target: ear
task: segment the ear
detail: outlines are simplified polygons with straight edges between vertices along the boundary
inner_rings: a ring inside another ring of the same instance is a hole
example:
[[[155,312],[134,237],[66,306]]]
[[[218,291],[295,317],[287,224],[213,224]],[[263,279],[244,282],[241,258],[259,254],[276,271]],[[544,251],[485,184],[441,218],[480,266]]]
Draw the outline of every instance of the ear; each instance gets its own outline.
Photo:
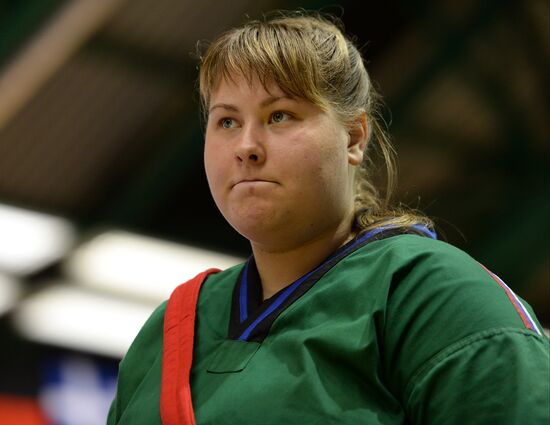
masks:
[[[366,117],[366,113],[362,112],[351,125],[349,129],[348,156],[348,161],[350,165],[356,166],[360,165],[363,159],[364,152],[368,142],[368,129]]]

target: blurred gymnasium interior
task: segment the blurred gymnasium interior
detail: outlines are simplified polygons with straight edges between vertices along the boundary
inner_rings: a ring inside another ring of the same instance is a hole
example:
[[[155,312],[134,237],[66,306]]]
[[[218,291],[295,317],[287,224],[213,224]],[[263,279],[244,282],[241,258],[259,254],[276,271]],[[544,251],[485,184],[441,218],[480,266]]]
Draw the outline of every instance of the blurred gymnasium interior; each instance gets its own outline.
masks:
[[[546,329],[550,326],[550,233],[548,60],[550,45],[550,14],[547,0],[470,0],[361,2],[357,1],[209,0],[8,0],[0,3],[0,339],[0,424],[48,424],[81,425],[103,424],[114,390],[118,362],[146,318],[176,285],[208,267],[226,268],[249,256],[248,243],[226,224],[210,197],[202,165],[202,128],[196,88],[198,42],[205,43],[224,30],[275,9],[323,10],[341,17],[347,31],[356,37],[386,104],[385,116],[399,156],[400,178],[396,198],[411,207],[418,208],[434,219],[441,238],[463,249],[498,274],[509,286],[532,306]]]

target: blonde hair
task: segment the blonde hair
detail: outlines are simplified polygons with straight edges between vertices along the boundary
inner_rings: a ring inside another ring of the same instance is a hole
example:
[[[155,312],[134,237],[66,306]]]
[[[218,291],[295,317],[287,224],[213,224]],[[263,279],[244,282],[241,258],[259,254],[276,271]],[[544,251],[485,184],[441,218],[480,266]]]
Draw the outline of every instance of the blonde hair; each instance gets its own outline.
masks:
[[[386,189],[382,198],[372,180],[374,165],[372,155],[365,153],[363,162],[356,173],[355,204],[355,227],[358,232],[385,225],[410,226],[416,224],[423,224],[432,227],[432,223],[428,218],[401,207],[395,208],[390,207],[390,199],[395,186],[397,173],[394,149],[386,132],[380,112],[380,98],[372,84],[359,51],[351,40],[345,36],[336,19],[300,12],[280,14],[262,20],[251,21],[240,27],[229,30],[216,39],[201,57],[199,84],[203,113],[206,121],[211,94],[223,79],[229,80],[237,74],[251,81],[256,76],[266,88],[274,82],[288,95],[307,100],[326,110],[332,109],[344,125],[351,125],[362,113],[366,113],[369,136],[368,151],[377,150],[384,162],[386,173]]]

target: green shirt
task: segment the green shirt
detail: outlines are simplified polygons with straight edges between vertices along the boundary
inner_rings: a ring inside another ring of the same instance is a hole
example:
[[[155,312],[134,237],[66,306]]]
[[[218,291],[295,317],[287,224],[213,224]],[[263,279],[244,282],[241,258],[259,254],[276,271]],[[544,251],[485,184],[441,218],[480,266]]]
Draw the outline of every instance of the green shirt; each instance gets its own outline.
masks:
[[[240,265],[209,277],[201,290],[197,311],[197,322],[191,384],[197,425],[224,424],[254,425],[311,424],[547,424],[550,418],[549,345],[532,311],[522,312],[518,302],[500,280],[463,252],[445,243],[414,235],[399,235],[371,242],[340,254],[327,269],[310,275],[294,295],[271,313],[266,315],[281,293],[262,303],[257,274],[252,260],[246,270]],[[164,303],[156,310],[140,332],[121,364],[117,394],[107,424],[161,424],[159,410]],[[245,332],[263,314],[267,317],[251,332]],[[243,292],[243,276],[247,276],[247,287]]]

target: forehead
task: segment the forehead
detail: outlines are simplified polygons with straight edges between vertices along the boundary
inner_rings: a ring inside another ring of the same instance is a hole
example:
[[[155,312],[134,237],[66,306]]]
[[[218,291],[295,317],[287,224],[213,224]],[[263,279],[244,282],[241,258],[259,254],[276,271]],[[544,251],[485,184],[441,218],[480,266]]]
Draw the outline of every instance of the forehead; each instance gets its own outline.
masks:
[[[209,105],[217,98],[228,96],[233,96],[237,94],[248,95],[269,96],[294,98],[295,97],[287,93],[273,80],[262,81],[257,74],[244,75],[242,74],[230,74],[227,76],[221,76],[211,90],[209,98]]]

